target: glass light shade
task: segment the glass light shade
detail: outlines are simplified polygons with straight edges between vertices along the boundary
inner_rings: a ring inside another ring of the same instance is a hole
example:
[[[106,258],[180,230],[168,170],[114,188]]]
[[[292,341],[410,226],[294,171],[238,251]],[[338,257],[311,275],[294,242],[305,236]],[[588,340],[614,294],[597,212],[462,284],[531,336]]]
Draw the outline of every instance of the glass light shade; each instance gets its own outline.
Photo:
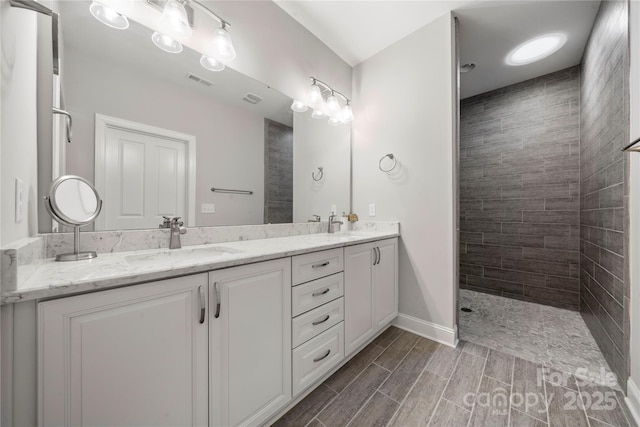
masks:
[[[224,61],[230,61],[236,58],[236,53],[230,36],[223,24],[223,27],[217,29],[214,35],[213,43],[213,53],[215,57],[219,60]]]
[[[328,120],[328,124],[332,126],[337,126],[341,124],[340,120],[334,117],[330,117]]]
[[[354,117],[351,105],[350,104],[346,104],[344,108],[342,109],[341,114],[341,118],[340,118],[343,123],[348,123],[352,121],[353,121]]]
[[[301,112],[299,113],[305,112],[308,110],[308,106],[304,103],[302,101],[294,100],[291,106],[291,109],[296,112]]]
[[[151,38],[154,44],[159,48],[169,53],[179,53],[183,50],[182,44],[174,40],[170,37],[164,34],[158,32],[154,32]]]
[[[314,108],[322,103],[323,99],[320,87],[314,83],[308,88],[307,97],[307,103]]]
[[[566,43],[567,39],[566,35],[561,33],[552,33],[536,37],[518,46],[509,53],[506,59],[506,64],[513,66],[517,66],[529,64],[544,59],[557,51]]]
[[[160,27],[162,32],[169,35],[173,38],[186,38],[191,36],[192,30],[189,24],[187,13],[182,3],[176,0],[168,0],[164,7],[160,21]]]
[[[98,20],[104,24],[110,27],[117,29],[127,29],[129,26],[129,22],[126,16],[122,15],[117,12],[112,8],[104,5],[95,1],[94,0],[91,4],[89,9],[91,14]]]
[[[326,102],[327,106],[329,115],[333,116],[334,115],[340,111],[340,105],[338,100],[336,96],[332,94],[327,98]]]
[[[311,117],[315,119],[323,119],[327,117],[327,116],[321,109],[317,108],[315,109],[314,109],[312,114]]]
[[[225,65],[222,63],[211,57],[204,55],[203,54],[200,60],[200,64],[205,68],[211,71],[217,72],[222,71],[225,69]]]

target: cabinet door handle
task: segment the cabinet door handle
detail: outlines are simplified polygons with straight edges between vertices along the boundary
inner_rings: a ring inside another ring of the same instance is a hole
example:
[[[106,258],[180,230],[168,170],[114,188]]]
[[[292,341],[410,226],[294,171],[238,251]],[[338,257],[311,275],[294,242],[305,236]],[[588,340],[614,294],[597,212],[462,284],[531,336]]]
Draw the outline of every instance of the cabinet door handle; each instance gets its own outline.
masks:
[[[199,287],[199,292],[200,312],[200,316],[199,323],[202,324],[204,323],[206,314],[206,307],[205,303],[204,290],[202,286]]]
[[[218,282],[214,282],[214,291],[216,299],[216,311],[214,316],[215,318],[219,318],[220,314],[221,303],[220,299],[220,291],[219,287]]]
[[[313,263],[312,268],[317,268],[324,267],[330,264],[330,262],[328,261],[326,261],[322,263],[314,264]]]
[[[331,352],[331,351],[329,348],[326,353],[322,356],[313,359],[314,364],[315,363],[318,362],[328,357]]]
[[[330,319],[330,315],[326,315],[326,317],[321,320],[317,320],[312,322],[312,325],[315,326],[316,326],[325,322],[329,320]]]
[[[374,256],[374,260],[373,264],[374,266],[378,264],[379,258],[379,249],[376,247],[373,248]]]
[[[322,291],[320,291],[312,293],[312,297],[315,297],[327,294],[330,290],[330,288],[327,288]]]
[[[379,247],[376,247],[378,255],[378,258],[377,262],[376,266],[377,265],[380,264],[381,258],[381,252]]]

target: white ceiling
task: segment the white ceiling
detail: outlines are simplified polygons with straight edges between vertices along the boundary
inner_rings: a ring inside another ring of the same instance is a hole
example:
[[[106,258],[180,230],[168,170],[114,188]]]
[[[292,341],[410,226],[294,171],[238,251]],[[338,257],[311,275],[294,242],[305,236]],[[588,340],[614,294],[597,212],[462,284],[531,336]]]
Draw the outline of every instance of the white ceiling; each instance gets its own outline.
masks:
[[[389,0],[385,1],[351,0],[274,0],[274,2],[305,27],[351,66],[355,66],[446,13],[461,6],[472,3],[472,1],[453,1],[449,0],[437,1],[424,0],[420,1]]]
[[[573,0],[451,1],[417,0],[413,1],[391,0],[382,1],[354,0],[274,0],[274,2],[305,27],[350,65],[355,66],[423,26],[452,10],[460,20],[460,63],[474,62],[478,65],[473,72],[461,75],[461,94],[463,98],[522,81],[575,65],[579,63],[599,6],[600,0],[586,1]],[[509,51],[528,39],[547,32],[564,32],[569,37],[566,45],[552,56],[533,64],[517,67],[507,66],[503,61]]]

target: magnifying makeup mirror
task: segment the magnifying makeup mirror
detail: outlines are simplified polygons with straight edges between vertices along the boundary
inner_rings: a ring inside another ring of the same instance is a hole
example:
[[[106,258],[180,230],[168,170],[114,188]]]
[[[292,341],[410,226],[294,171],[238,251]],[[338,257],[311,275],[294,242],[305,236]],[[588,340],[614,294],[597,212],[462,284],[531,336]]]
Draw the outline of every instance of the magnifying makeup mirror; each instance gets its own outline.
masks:
[[[97,257],[96,252],[80,252],[80,227],[87,225],[94,221],[101,211],[102,205],[98,192],[90,182],[80,176],[66,175],[58,178],[52,182],[49,191],[49,195],[45,197],[45,207],[49,214],[57,221],[63,224],[74,227],[74,253],[56,255],[56,261],[74,261],[91,259]]]

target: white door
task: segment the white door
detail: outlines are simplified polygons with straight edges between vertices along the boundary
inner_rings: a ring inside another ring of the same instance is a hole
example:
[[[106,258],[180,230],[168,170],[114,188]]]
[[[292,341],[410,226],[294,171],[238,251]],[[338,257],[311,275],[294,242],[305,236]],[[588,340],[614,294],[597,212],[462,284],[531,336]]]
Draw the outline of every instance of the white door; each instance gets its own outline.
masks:
[[[191,176],[196,173],[190,169],[196,167],[190,158],[194,150],[195,138],[188,135],[177,135],[173,132],[116,119],[101,126],[100,120],[105,120],[104,116],[96,115],[96,187],[103,200],[103,210],[96,223],[96,228],[100,230],[157,228],[163,217],[181,216],[187,225],[192,225],[191,217],[195,215],[195,208],[190,197]]]
[[[209,277],[211,306],[210,327],[210,423],[211,427],[226,426],[253,426],[262,424],[288,403],[291,397],[291,258],[277,260],[211,272]],[[219,316],[215,317],[217,303],[219,305]]]
[[[344,298],[345,310],[345,352],[347,356],[351,354],[374,335],[373,300],[373,263],[376,258],[373,253],[375,244],[368,243],[344,248],[345,264],[344,270],[345,278],[345,294]]]
[[[39,426],[206,426],[208,415],[208,332],[206,316],[207,284],[207,273],[44,302],[38,305],[38,360]]]

